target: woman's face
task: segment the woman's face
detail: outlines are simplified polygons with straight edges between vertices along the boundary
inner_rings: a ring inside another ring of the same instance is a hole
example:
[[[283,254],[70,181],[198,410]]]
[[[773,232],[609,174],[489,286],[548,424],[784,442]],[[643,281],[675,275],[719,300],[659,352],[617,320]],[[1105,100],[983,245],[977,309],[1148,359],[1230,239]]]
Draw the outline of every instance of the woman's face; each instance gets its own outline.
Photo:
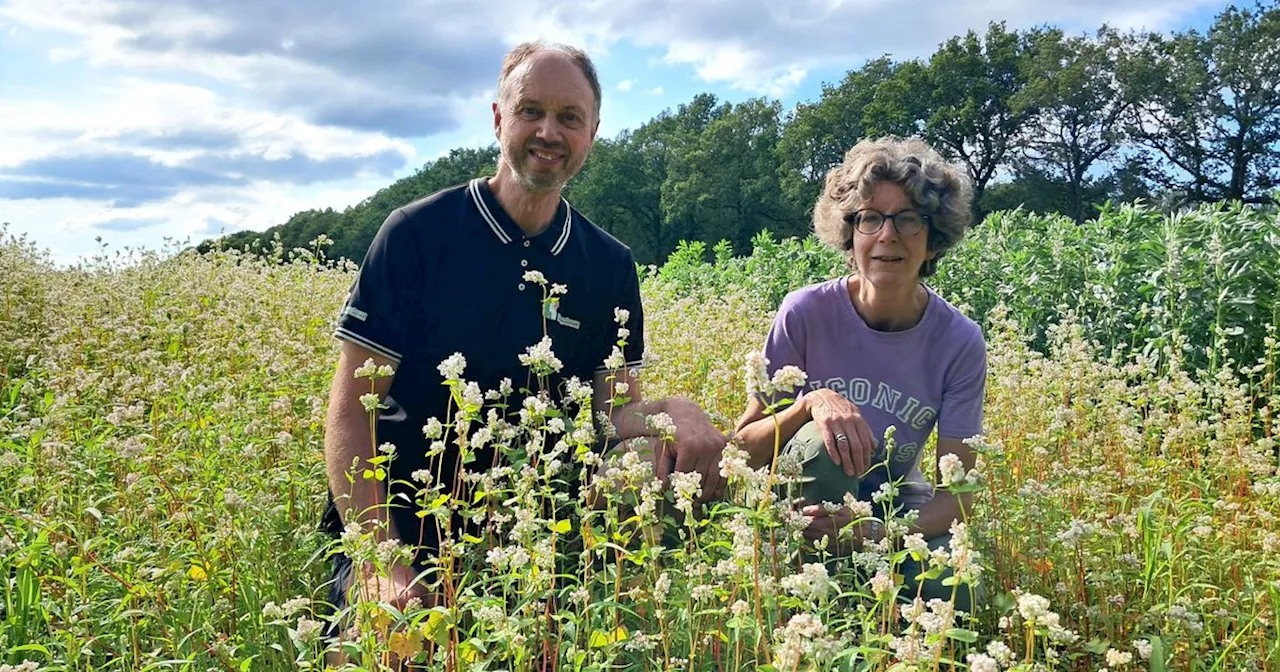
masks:
[[[863,215],[872,209],[884,216],[879,230],[873,233],[863,233],[855,227],[853,231],[853,252],[859,275],[876,286],[886,289],[905,284],[913,285],[919,282],[921,267],[936,254],[928,250],[929,227],[924,213],[920,213],[899,184],[890,182],[881,182],[876,185],[870,200],[863,205]],[[924,223],[913,233],[901,234],[899,228],[909,228],[912,217]],[[852,224],[859,218],[852,213],[845,219]]]

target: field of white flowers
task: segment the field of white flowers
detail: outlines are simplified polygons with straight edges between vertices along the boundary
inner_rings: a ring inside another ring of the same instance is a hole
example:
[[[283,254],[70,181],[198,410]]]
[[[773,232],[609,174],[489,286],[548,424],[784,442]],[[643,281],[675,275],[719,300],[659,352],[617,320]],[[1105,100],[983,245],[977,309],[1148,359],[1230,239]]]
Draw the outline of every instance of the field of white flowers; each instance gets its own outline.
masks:
[[[729,452],[723,465],[732,483],[726,500],[704,509],[688,503],[697,482],[678,482],[663,492],[640,460],[604,464],[608,501],[597,507],[554,494],[565,473],[595,473],[580,405],[489,398],[457,381],[460,415],[445,420],[437,435],[451,450],[480,441],[502,446],[503,463],[454,491],[421,484],[424,524],[441,524],[454,509],[484,520],[490,533],[450,546],[428,577],[448,596],[443,604],[399,610],[359,601],[338,643],[323,640],[327,539],[316,530],[326,491],[321,428],[337,347],[329,333],[353,274],[300,251],[286,264],[238,253],[103,256],[76,269],[56,269],[25,241],[0,235],[0,670],[324,670],[325,647],[344,647],[352,669],[386,669],[397,658],[445,670],[1280,670],[1280,476],[1277,472],[1280,396],[1275,310],[1280,229],[1275,213],[1212,208],[1173,218],[1126,207],[1084,227],[1017,214],[993,216],[943,264],[937,287],[983,323],[989,343],[990,374],[978,473],[946,475],[944,486],[976,492],[972,519],[958,522],[953,547],[931,555],[911,536],[841,559],[804,545],[786,498],[789,470],[751,472]],[[779,292],[838,269],[832,257],[805,245],[762,243],[752,257],[700,263],[691,252],[648,274],[644,284],[647,342],[658,361],[644,373],[646,395],[687,394],[727,426],[744,408],[746,354],[760,347]],[[986,600],[971,614],[906,593],[899,568],[913,554],[932,572],[956,568],[958,592],[979,584]],[[397,552],[354,532],[339,542],[348,552],[383,564]],[[517,411],[489,413],[501,401]]]

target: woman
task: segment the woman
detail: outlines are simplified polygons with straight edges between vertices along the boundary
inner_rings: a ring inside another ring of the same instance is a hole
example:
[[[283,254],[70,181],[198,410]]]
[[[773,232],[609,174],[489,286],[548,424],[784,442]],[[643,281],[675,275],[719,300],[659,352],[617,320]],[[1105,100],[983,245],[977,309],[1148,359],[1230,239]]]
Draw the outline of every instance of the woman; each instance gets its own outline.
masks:
[[[808,538],[837,540],[837,532],[854,518],[847,506],[830,513],[818,501],[839,502],[844,491],[865,502],[885,483],[900,482],[894,508],[919,512],[908,533],[921,533],[934,549],[948,544],[952,520],[962,520],[970,496],[934,490],[921,476],[921,453],[933,429],[938,429],[937,455],[955,455],[966,470],[973,467],[974,455],[964,439],[981,433],[987,347],[979,327],[921,281],[935,273],[939,259],[960,240],[971,219],[972,190],[965,174],[947,163],[921,140],[882,139],[862,141],[848,151],[842,164],[830,171],[812,217],[819,239],[847,253],[853,274],[795,290],[782,302],[764,347],[769,373],[789,364],[806,371],[808,382],[794,403],[777,412],[781,442],[805,461],[805,473],[819,478],[805,489]],[[775,419],[765,414],[770,400],[754,394],[737,426],[737,437],[750,454],[753,468],[769,463],[775,451]],[[884,538],[883,524],[861,523],[853,527],[853,548]],[[936,581],[925,582],[925,597],[950,598],[953,591]],[[957,608],[969,610],[968,590],[957,594]],[[883,436],[893,426],[892,454],[886,451]],[[917,571],[905,571],[909,583]]]

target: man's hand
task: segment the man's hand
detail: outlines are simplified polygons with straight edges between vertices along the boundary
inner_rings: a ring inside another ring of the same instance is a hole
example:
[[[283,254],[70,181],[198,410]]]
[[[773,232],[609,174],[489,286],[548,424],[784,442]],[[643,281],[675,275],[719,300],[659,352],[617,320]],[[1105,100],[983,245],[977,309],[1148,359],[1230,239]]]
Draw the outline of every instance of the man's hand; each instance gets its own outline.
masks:
[[[359,574],[351,579],[360,583],[357,594],[359,598],[376,602],[387,602],[399,610],[403,611],[410,599],[417,598],[425,601],[428,597],[428,592],[419,582],[415,581],[416,573],[411,567],[397,563],[389,567],[389,576],[383,576],[372,564],[366,563],[357,570]]]
[[[658,477],[665,482],[672,471],[701,473],[702,477],[702,494],[700,501],[709,501],[723,496],[725,480],[720,474],[720,462],[727,437],[711,423],[704,411],[695,403],[687,399],[674,397],[664,400],[665,411],[672,419],[676,426],[675,445],[665,447],[669,454],[661,456],[656,463]]]
[[[875,445],[875,438],[868,424],[857,407],[840,394],[826,388],[822,388],[803,396],[810,416],[817,425],[823,436],[826,449],[832,460],[850,477],[861,477],[871,466],[871,458]]]

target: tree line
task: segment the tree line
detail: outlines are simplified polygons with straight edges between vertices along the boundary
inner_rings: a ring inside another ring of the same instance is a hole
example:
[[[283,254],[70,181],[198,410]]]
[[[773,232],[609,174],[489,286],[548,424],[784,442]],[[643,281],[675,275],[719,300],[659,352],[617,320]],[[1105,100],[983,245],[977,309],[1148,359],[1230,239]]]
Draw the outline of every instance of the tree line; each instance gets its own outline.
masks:
[[[1246,8],[1231,6],[1218,14],[1208,29],[1168,33],[1124,32],[1105,26],[1091,35],[1072,35],[1051,26],[1012,31],[1003,22],[947,40],[927,59],[896,61],[887,56],[873,59],[824,87],[819,98],[786,111],[778,101],[760,97],[734,104],[705,93],[613,138],[598,138],[584,170],[567,186],[566,197],[589,218],[631,246],[641,263],[661,263],[683,241],[725,242],[744,253],[761,230],[784,236],[804,236],[825,174],[858,139],[882,135],[918,135],[965,169],[974,183],[976,215],[1019,207],[1087,220],[1106,202],[1144,199],[1166,209],[1204,202],[1268,203],[1280,193],[1280,1]],[[381,222],[394,208],[450,185],[493,172],[499,150],[493,147],[456,149],[347,210],[308,210],[265,232],[241,232],[223,238],[221,246],[264,248],[277,234],[284,248],[304,247],[321,233],[333,240],[327,256],[360,259]]]

